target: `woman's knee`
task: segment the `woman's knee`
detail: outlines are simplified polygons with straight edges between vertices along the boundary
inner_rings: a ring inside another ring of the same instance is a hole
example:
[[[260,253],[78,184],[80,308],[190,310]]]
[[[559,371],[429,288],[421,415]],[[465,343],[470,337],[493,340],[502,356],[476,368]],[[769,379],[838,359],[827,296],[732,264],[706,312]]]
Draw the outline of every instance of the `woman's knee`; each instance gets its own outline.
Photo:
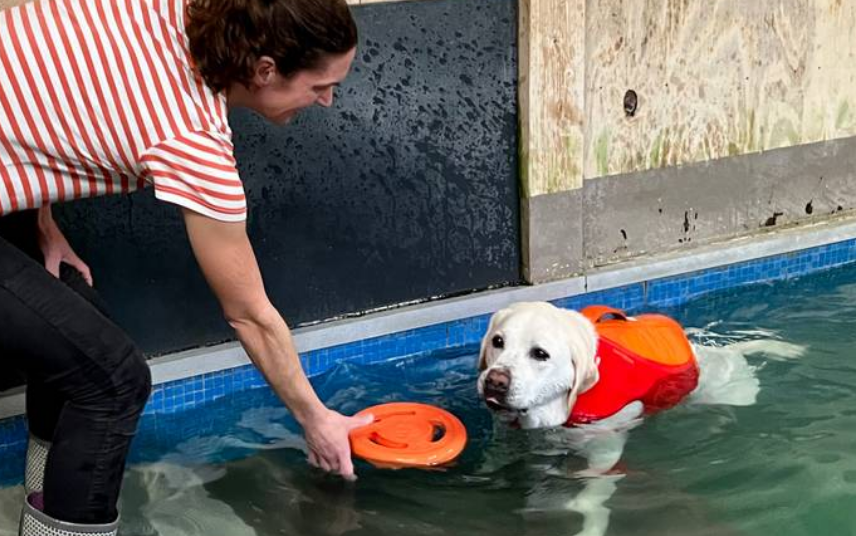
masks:
[[[149,366],[141,352],[134,347],[131,352],[122,362],[113,375],[115,395],[119,404],[120,412],[126,417],[136,417],[142,412],[150,396],[152,388],[151,372]]]
[[[129,401],[131,402],[142,411],[148,400],[151,394],[152,388],[151,370],[142,353],[137,351],[131,364],[133,376]]]

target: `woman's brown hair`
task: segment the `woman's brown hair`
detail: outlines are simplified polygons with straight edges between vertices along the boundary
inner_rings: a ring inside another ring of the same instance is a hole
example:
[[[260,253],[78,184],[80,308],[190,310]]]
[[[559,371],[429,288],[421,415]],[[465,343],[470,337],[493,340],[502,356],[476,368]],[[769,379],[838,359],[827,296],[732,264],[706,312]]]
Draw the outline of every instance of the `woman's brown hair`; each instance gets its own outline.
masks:
[[[256,61],[263,56],[270,56],[275,61],[278,72],[285,77],[301,70],[318,68],[324,56],[346,53],[357,45],[357,28],[345,0],[191,0],[187,6],[185,27],[188,38],[189,50],[197,70],[209,87],[216,92],[224,91],[235,82],[247,85],[251,79]]]

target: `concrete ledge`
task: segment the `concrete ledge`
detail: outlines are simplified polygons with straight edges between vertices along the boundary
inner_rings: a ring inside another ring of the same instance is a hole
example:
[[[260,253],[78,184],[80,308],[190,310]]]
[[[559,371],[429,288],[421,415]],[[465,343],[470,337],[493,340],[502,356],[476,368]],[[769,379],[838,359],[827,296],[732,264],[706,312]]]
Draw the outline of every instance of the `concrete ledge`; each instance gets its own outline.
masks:
[[[768,233],[735,239],[690,250],[663,254],[656,257],[623,262],[613,267],[605,267],[592,272],[586,276],[587,293],[640,282],[669,277],[752,260],[784,254],[856,238],[856,219],[849,217],[774,231]]]

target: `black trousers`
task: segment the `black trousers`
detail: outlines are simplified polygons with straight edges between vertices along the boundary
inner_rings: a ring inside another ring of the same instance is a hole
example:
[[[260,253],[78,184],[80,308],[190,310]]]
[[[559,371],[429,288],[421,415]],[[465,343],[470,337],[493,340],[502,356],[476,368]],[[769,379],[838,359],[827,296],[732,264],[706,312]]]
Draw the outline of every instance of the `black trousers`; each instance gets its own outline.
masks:
[[[121,328],[110,320],[100,299],[75,269],[63,264],[61,280],[45,271],[37,241],[35,212],[29,211],[0,218],[0,371],[12,368],[23,374],[27,382],[27,415],[30,432],[41,439],[53,442],[46,468],[44,486],[44,508],[47,515],[63,521],[88,524],[109,523],[117,517],[116,507],[128,451],[141,414],[151,391],[150,370],[141,353]]]

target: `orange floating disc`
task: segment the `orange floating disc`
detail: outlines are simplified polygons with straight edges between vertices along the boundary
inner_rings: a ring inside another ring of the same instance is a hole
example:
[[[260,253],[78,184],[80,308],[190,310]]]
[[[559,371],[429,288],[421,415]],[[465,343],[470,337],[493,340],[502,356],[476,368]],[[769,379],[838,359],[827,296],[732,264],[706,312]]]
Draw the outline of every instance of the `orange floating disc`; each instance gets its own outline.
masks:
[[[437,407],[418,403],[387,403],[368,408],[358,413],[358,415],[369,413],[376,419],[372,424],[354,430],[349,434],[353,454],[379,467],[390,468],[419,467],[436,467],[450,462],[459,456],[467,442],[467,432],[460,420],[450,413]]]

